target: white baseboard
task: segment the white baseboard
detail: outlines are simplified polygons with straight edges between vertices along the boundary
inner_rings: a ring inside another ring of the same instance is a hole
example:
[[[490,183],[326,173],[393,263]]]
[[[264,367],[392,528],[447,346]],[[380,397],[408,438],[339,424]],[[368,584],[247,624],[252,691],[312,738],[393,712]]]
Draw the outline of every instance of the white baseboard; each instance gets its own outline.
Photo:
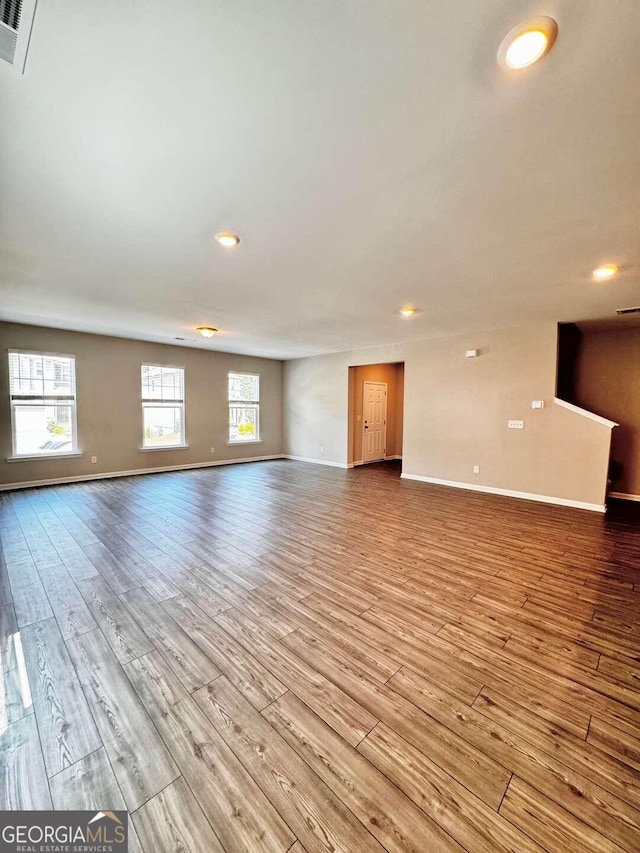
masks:
[[[398,460],[402,460],[403,457],[400,455],[392,455],[390,456],[386,456],[382,459],[373,460],[370,462],[365,462],[361,460],[354,461],[353,463],[349,463],[348,467],[352,468],[353,467],[361,466],[367,464],[375,464],[382,461]]]
[[[265,461],[284,458],[282,454],[276,454],[243,458],[195,463],[149,468],[81,475],[47,479],[17,483],[0,484],[0,491],[55,485],[94,480],[132,476],[219,466],[249,462]]]
[[[402,472],[401,478],[466,490],[498,495],[575,508],[598,512],[605,512],[605,505],[570,500],[558,497],[516,491],[481,485],[467,483],[417,475],[409,474]]]
[[[614,498],[626,500],[631,501],[640,502],[640,495],[626,493],[614,492],[609,492],[608,496]]]
[[[346,463],[341,463],[313,458],[303,457],[292,455],[284,454],[281,458],[289,459],[290,460],[323,465],[345,469],[353,467]]]

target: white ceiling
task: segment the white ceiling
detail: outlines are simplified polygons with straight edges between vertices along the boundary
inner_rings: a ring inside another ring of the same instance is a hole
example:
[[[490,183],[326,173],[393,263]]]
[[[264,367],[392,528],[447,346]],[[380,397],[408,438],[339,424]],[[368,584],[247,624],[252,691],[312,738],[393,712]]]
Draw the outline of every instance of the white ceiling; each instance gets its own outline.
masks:
[[[112,0],[108,3],[49,0],[38,5],[25,76],[0,66],[0,318],[168,342],[204,323],[220,327],[220,336],[196,346],[285,358],[545,320],[571,321],[599,318],[640,301],[640,18],[638,0],[229,0]],[[507,74],[494,60],[501,37],[523,18],[549,14],[559,22],[559,39],[546,59],[526,72]],[[625,272],[613,282],[594,283],[589,271],[606,260],[620,263]],[[224,250],[211,239],[218,230],[234,230],[243,238],[237,250]],[[420,308],[411,321],[396,314],[404,302]]]

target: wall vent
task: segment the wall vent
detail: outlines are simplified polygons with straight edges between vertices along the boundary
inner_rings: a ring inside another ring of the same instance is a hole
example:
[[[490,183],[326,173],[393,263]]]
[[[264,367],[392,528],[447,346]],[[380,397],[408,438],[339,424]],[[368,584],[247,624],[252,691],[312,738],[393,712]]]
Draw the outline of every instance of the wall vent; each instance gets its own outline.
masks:
[[[640,306],[636,307],[633,307],[620,309],[616,309],[616,315],[624,315],[631,314],[640,313]]]
[[[26,59],[37,2],[37,0],[0,0],[0,59],[13,67],[21,73],[24,73]]]

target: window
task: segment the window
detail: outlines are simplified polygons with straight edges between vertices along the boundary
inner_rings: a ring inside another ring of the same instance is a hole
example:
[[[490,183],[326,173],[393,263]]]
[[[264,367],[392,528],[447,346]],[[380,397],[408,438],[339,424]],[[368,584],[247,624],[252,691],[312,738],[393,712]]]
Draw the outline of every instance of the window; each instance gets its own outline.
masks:
[[[143,449],[166,448],[185,446],[184,405],[184,369],[177,367],[166,367],[154,365],[142,365]]]
[[[229,441],[235,443],[254,441],[259,441],[260,437],[259,428],[259,374],[229,373]]]
[[[14,456],[30,456],[77,453],[75,357],[71,356],[15,351],[9,351],[10,394]]]

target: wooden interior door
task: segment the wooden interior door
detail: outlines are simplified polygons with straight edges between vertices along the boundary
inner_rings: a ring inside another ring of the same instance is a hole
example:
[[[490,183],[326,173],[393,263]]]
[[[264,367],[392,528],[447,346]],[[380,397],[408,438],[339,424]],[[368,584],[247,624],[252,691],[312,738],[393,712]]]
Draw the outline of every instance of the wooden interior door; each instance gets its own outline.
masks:
[[[371,462],[380,460],[385,458],[386,452],[387,393],[387,383],[364,381],[363,413],[363,462]]]

